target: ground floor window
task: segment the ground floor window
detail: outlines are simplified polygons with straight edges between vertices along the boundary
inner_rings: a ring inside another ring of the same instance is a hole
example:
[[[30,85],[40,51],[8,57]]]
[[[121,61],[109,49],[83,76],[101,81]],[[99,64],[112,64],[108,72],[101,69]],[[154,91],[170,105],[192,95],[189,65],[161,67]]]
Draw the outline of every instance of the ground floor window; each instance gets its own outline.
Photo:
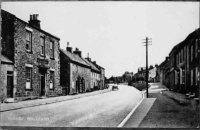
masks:
[[[182,83],[185,84],[185,69],[183,69],[182,72]]]
[[[32,78],[32,68],[30,67],[26,67],[26,89],[31,89],[31,84],[32,80],[31,82]]]
[[[191,85],[193,85],[193,70],[191,70]]]
[[[50,89],[54,89],[54,71],[50,71]]]

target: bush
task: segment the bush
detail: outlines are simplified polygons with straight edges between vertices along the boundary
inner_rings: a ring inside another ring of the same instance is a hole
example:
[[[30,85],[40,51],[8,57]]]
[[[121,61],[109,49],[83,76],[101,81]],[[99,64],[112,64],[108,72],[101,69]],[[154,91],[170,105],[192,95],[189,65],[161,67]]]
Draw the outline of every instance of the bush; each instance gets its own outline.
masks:
[[[145,89],[146,89],[146,82],[142,82],[144,83],[133,83],[132,86],[141,91]],[[148,89],[150,86],[150,84],[148,84]]]

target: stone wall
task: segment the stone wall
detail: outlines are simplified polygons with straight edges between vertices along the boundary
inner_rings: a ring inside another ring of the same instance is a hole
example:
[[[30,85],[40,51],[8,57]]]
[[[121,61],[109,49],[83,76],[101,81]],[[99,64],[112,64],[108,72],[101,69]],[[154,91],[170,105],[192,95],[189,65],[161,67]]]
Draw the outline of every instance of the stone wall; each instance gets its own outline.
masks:
[[[9,71],[13,72],[13,65],[9,64],[6,64],[2,63],[1,66],[1,72],[0,73],[1,73],[0,77],[1,81],[0,96],[0,99],[2,103],[7,97],[7,72]]]
[[[15,24],[14,36],[15,48],[15,66],[14,66],[17,76],[16,96],[22,97],[27,96],[40,96],[41,89],[40,86],[40,76],[38,64],[39,66],[39,64],[37,60],[39,58],[43,59],[44,58],[40,56],[40,36],[44,36],[45,38],[45,58],[49,63],[48,62],[49,69],[47,69],[46,74],[46,78],[45,95],[48,96],[53,95],[57,95],[61,93],[60,80],[60,62],[59,49],[60,45],[59,44],[59,40],[47,34],[29,26],[28,25],[28,24],[18,19],[16,19]],[[26,68],[25,64],[29,64],[33,66],[32,69],[32,89],[28,90],[25,89],[26,81],[26,74],[25,76]],[[32,29],[32,52],[30,52],[30,53],[26,51],[26,29],[27,27],[31,29]],[[50,68],[51,69],[55,71],[54,72],[55,77],[54,78],[54,89],[52,90],[49,89],[50,83]],[[50,41],[54,41],[54,55],[55,59],[51,59],[50,56]],[[28,92],[29,95],[27,95],[27,90]]]
[[[71,80],[70,87],[70,92],[71,94],[76,93],[77,93],[76,85],[77,83],[78,78],[83,78],[85,82],[85,90],[83,90],[83,92],[90,91],[90,69],[82,66],[76,65],[78,64],[71,63],[70,66],[71,69],[70,74],[70,82]]]
[[[42,58],[44,57],[40,57],[40,37],[41,35],[45,37],[45,57],[44,59],[48,61],[48,68],[46,72],[46,82],[45,95],[59,95],[62,91],[60,85],[60,57],[59,46],[60,48],[59,40],[51,35],[43,31],[34,28],[30,26],[25,22],[17,18],[13,15],[5,11],[2,11],[2,53],[11,60],[13,60],[15,64],[14,65],[14,78],[16,78],[16,81],[14,83],[14,88],[17,92],[14,92],[14,96],[19,97],[25,97],[30,95],[32,96],[40,96],[40,79],[39,68],[38,66],[39,64],[37,60],[38,58]],[[28,90],[25,88],[26,82],[26,64],[32,65],[32,89]],[[27,52],[26,49],[26,29],[27,27],[32,30],[32,52]],[[50,84],[50,70],[53,70],[55,75],[54,80],[54,89],[50,90],[49,88]],[[54,41],[54,59],[50,59],[50,41]],[[28,93],[29,95],[27,95],[27,91]]]
[[[6,12],[6,11],[1,10],[2,24],[2,28],[1,32],[2,40],[1,45],[2,43],[2,55],[6,56],[8,58],[13,61],[14,59],[14,31],[13,33],[14,29],[14,24],[15,16],[11,14]]]

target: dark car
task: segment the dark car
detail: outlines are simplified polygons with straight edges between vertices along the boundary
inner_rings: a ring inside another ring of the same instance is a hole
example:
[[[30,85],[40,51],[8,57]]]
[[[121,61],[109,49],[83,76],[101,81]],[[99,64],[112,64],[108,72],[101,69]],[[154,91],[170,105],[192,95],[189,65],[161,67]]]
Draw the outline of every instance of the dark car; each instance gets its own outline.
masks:
[[[113,85],[115,86],[112,86],[112,90],[119,90],[118,86],[117,85]]]

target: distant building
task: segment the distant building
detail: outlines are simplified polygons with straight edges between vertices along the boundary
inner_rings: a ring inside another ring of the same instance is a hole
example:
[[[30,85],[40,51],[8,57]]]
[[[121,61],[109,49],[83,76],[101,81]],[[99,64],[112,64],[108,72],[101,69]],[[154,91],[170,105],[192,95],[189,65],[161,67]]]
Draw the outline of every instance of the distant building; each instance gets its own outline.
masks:
[[[133,74],[134,76],[133,72],[129,72],[127,71],[122,75],[123,79],[123,82],[127,82],[131,80],[132,80]]]
[[[150,82],[155,82],[159,81],[159,80],[158,76],[159,78],[157,70],[158,69],[158,65],[154,65],[156,66],[154,68],[153,66],[149,68],[149,77],[148,77]]]
[[[116,83],[116,81],[114,77],[112,75],[108,80],[107,78],[108,83]]]
[[[146,67],[140,67],[139,66],[138,71],[135,75],[134,77],[136,78],[136,81],[145,81],[146,79]]]
[[[18,18],[14,15],[1,9],[2,23],[2,56],[3,54],[2,61],[3,65],[1,69],[2,74],[1,77],[3,80],[2,92],[5,94],[5,98],[13,98],[17,100],[23,100],[28,98],[44,96],[56,96],[61,94],[62,92],[60,85],[60,66],[59,61],[60,63],[59,50],[60,46],[59,42],[59,38],[41,29],[40,22],[37,14],[30,15],[30,19],[28,23]]]
[[[104,89],[105,87],[105,69],[96,63],[96,61],[93,62],[93,63],[100,71],[100,89]]]
[[[85,58],[84,60],[91,68],[90,81],[91,89],[94,90],[100,89],[100,76],[101,72],[100,71],[93,63],[90,58]]]

